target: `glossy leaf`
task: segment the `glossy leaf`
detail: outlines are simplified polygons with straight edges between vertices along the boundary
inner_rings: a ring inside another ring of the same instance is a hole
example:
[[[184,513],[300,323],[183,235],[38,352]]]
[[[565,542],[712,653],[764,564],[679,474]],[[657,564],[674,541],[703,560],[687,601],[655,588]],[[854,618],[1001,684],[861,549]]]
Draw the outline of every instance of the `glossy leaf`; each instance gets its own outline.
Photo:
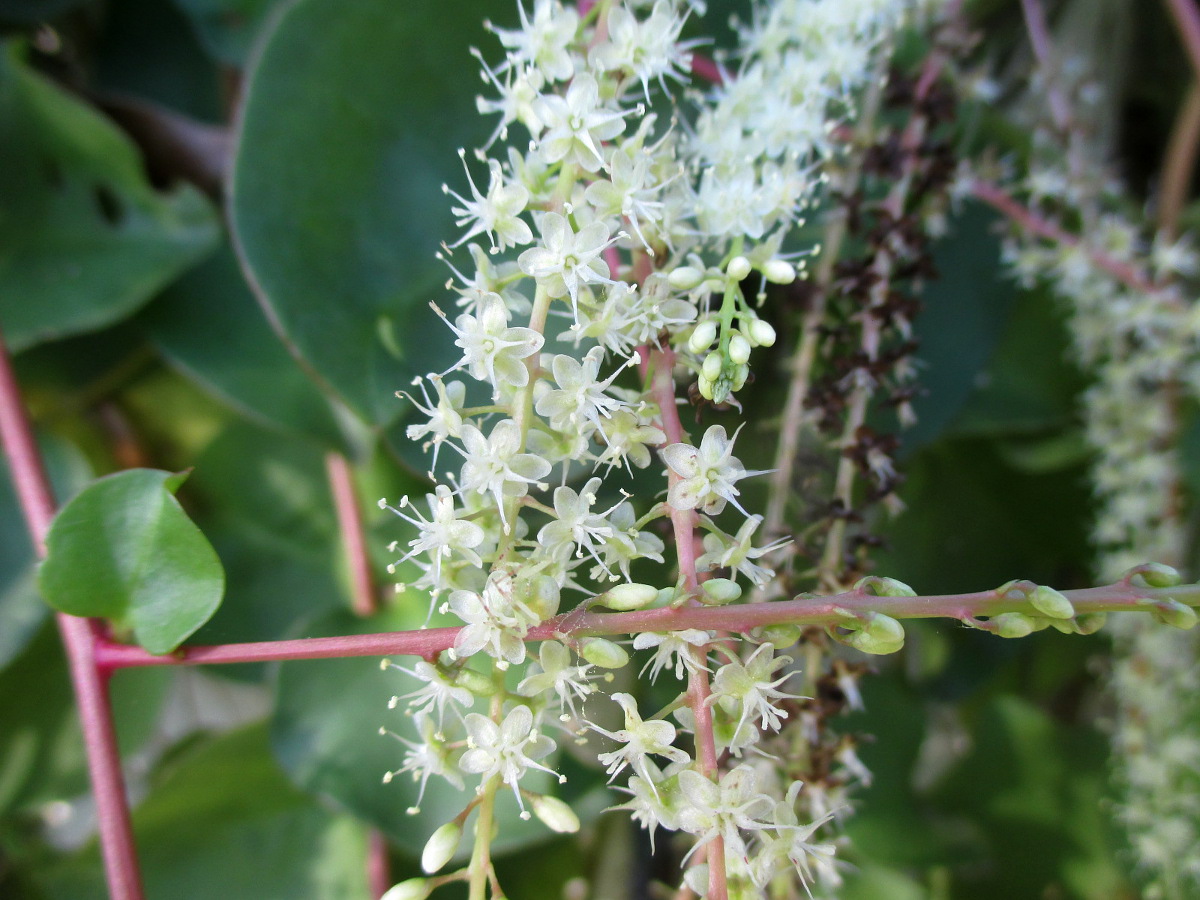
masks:
[[[214,550],[173,496],[185,476],[155,470],[133,469],[103,478],[86,488],[57,514],[47,538],[47,557],[39,572],[39,589],[53,608],[75,615],[106,617],[131,630],[137,642],[153,653],[169,653],[214,614],[223,594],[224,576]]]
[[[0,220],[0,317],[10,349],[19,350],[45,340],[99,329],[128,315],[214,247],[218,231],[213,209],[197,191],[185,186],[163,196],[149,185],[136,148],[110,121],[24,64],[20,44],[8,43],[0,54],[0,196],[5,197],[5,214]]]
[[[279,5],[278,0],[174,0],[191,21],[196,32],[206,50],[222,63],[239,67],[244,64],[251,50],[251,46],[271,11]]]
[[[474,110],[479,85],[467,47],[482,40],[481,19],[497,13],[496,4],[479,0],[455,3],[452,16],[438,0],[360,0],[349,5],[338,0],[301,0],[286,10],[263,46],[247,86],[232,183],[232,220],[239,252],[277,328],[300,356],[362,416],[372,422],[390,422],[403,410],[393,395],[415,373],[446,368],[447,330],[427,313],[426,302],[441,299],[448,270],[433,257],[440,242],[453,239],[456,231],[441,184],[464,185],[456,148],[476,146],[487,138],[489,126]]]
[[[276,339],[228,250],[223,250],[173,284],[139,319],[170,363],[214,395],[256,421],[297,434],[312,436],[327,446],[341,446],[342,438],[328,400]]]

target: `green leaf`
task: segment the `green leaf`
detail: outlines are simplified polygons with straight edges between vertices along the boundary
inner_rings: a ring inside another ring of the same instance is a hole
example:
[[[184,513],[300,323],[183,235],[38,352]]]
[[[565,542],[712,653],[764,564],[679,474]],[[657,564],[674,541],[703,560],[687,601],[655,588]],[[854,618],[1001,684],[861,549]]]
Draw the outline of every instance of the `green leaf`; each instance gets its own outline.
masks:
[[[247,85],[231,190],[232,223],[239,252],[277,328],[295,351],[363,417],[379,424],[396,419],[402,408],[393,395],[415,374],[446,367],[447,332],[424,305],[441,297],[448,270],[433,257],[439,244],[457,233],[441,184],[463,185],[463,172],[454,148],[480,145],[491,128],[476,112],[473,100],[480,87],[468,46],[484,38],[480,22],[497,8],[486,0],[459,0],[451,13],[440,0],[357,0],[300,0],[287,9],[265,42]]]
[[[326,446],[341,447],[344,441],[327,400],[275,337],[243,278],[232,253],[224,249],[176,282],[139,317],[151,339],[172,365],[214,395],[256,421],[296,434],[312,436]]]
[[[381,672],[378,659],[368,658],[283,662],[279,672],[276,713],[272,728],[272,743],[282,765],[301,789],[331,798],[339,806],[372,823],[410,855],[417,857],[433,831],[461,811],[473,794],[458,790],[440,778],[430,778],[418,815],[408,815],[405,810],[416,805],[419,785],[406,774],[385,785],[380,782],[385,772],[400,768],[406,748],[392,736],[378,734],[382,726],[411,741],[416,738],[411,719],[387,707],[390,697],[414,691],[422,683],[395,668]],[[425,616],[424,598],[411,598],[403,610],[391,610],[365,620],[340,611],[314,623],[307,632],[322,635],[397,631],[419,627]],[[495,846],[502,853],[555,837],[536,821],[521,821],[511,793],[506,791],[497,804],[499,831]],[[549,790],[551,778],[532,771],[522,781],[522,786],[541,793]],[[553,759],[542,761],[554,767]]]
[[[221,601],[225,579],[215,552],[172,495],[187,475],[144,469],[135,469],[102,478],[84,490],[57,514],[47,538],[47,556],[39,572],[39,589],[54,609],[75,615],[106,617],[132,629],[137,642],[154,654],[171,652],[211,616]]]
[[[222,63],[239,67],[244,64],[250,52],[251,46],[271,11],[279,5],[278,0],[175,0],[176,5],[180,7],[190,19],[197,34],[206,50]]]
[[[185,186],[162,196],[148,184],[137,149],[111,122],[25,65],[19,44],[9,43],[0,54],[0,194],[6,201],[0,220],[0,315],[9,345],[15,352],[42,341],[102,328],[128,315],[213,248],[218,232],[213,209],[197,191]]]
[[[35,581],[35,558],[22,513],[13,490],[7,457],[0,456],[0,671],[17,656],[45,619],[48,609],[38,594]],[[38,443],[56,495],[62,499],[69,499],[90,479],[91,473],[85,460],[73,446],[55,438],[45,437]]]
[[[134,827],[147,896],[189,900],[229,900],[252,897],[256,900],[368,900],[366,879],[367,836],[362,826],[345,817],[332,816],[295,791],[270,757],[265,727],[255,726],[209,741],[168,765],[158,785],[134,813]],[[100,900],[105,896],[98,854],[93,847],[66,863],[34,874],[51,900]]]

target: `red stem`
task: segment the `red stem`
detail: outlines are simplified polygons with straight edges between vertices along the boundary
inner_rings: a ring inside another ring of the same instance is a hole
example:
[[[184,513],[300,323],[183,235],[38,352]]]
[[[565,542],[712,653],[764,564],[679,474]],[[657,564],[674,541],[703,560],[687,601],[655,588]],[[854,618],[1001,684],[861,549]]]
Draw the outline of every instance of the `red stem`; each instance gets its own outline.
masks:
[[[662,608],[620,613],[568,612],[530,629],[524,639],[528,642],[574,637],[617,635],[694,629],[742,633],[770,624],[835,625],[844,620],[844,614],[882,613],[899,619],[991,617],[1006,612],[1029,611],[1028,604],[998,598],[994,591],[911,597],[880,597],[851,590],[840,594],[758,604],[742,604],[720,607]],[[120,644],[101,638],[96,640],[95,663],[103,670],[141,666],[222,664],[347,657],[409,655],[429,658],[453,646],[460,628],[446,627],[407,631],[182,648],[174,654],[156,656],[136,646]],[[1187,605],[1200,606],[1200,584],[1152,589],[1120,582],[1105,586],[1063,591],[1079,613],[1141,611],[1138,600],[1172,598]]]
[[[390,867],[389,853],[387,841],[379,831],[372,829],[368,837],[367,874],[369,891],[372,897],[378,900],[389,890],[393,883]]]
[[[360,616],[368,616],[377,611],[377,607],[362,519],[349,464],[344,456],[334,451],[326,455],[327,477],[334,500],[345,557],[350,571],[353,611]]]
[[[57,622],[65,648],[83,731],[90,779],[96,804],[101,847],[111,900],[143,900],[143,891],[108,692],[108,672],[100,667],[95,659],[96,637],[88,620],[58,613]],[[0,439],[9,462],[10,472],[37,556],[45,556],[45,540],[56,506],[3,340],[0,333]]]

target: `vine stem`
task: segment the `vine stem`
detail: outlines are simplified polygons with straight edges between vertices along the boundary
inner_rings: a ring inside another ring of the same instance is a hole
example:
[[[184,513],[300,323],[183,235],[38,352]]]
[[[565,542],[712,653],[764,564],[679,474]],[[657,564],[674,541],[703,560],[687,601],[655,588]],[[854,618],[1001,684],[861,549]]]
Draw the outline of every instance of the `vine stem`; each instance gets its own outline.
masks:
[[[96,806],[102,854],[110,900],[141,900],[144,896],[109,697],[108,685],[111,669],[98,663],[96,653],[100,639],[89,620],[59,613],[56,618],[66,654],[84,736],[89,774]],[[57,507],[17,385],[3,337],[0,332],[0,437],[30,537],[39,557],[45,557],[45,538]]]
[[[1200,11],[1193,0],[1164,0],[1173,18],[1196,76],[1200,79]]]
[[[802,596],[786,601],[713,607],[660,608],[620,613],[568,612],[527,630],[525,642],[695,629],[743,633],[772,624],[831,626],[844,622],[846,613],[858,615],[877,612],[899,619],[945,618],[966,621],[1008,612],[1034,612],[1028,604],[1002,598],[994,591],[906,597],[882,597],[851,590],[828,596]],[[130,667],[223,664],[364,656],[412,655],[428,658],[453,647],[460,628],[446,627],[416,630],[264,642],[184,647],[172,654],[154,655],[137,646],[120,644],[96,635],[95,663],[102,671]],[[1120,581],[1109,585],[1062,591],[1080,613],[1145,611],[1140,601],[1173,599],[1190,606],[1200,607],[1200,583],[1163,588],[1147,588]]]
[[[329,452],[325,458],[328,483],[333,497],[345,558],[350,571],[353,611],[359,616],[368,616],[377,611],[377,605],[360,509],[353,482],[353,477],[348,460],[341,453]]]
[[[719,780],[717,755],[711,706],[708,702],[711,692],[705,657],[706,651],[695,649],[698,664],[690,673],[687,701],[693,713],[697,761],[700,773],[714,781]],[[651,351],[651,364],[654,374],[652,393],[659,407],[667,444],[680,443],[686,438],[676,402],[674,378],[674,352],[668,348]],[[670,508],[670,517],[674,534],[680,575],[689,594],[699,590],[696,560],[696,535],[697,515],[695,511]],[[727,900],[728,892],[724,842],[719,835],[709,841],[706,849],[709,879],[707,896],[712,900]],[[672,487],[680,477],[672,470],[668,470],[668,483]],[[694,599],[690,608],[702,608]],[[670,610],[677,614],[687,610]]]

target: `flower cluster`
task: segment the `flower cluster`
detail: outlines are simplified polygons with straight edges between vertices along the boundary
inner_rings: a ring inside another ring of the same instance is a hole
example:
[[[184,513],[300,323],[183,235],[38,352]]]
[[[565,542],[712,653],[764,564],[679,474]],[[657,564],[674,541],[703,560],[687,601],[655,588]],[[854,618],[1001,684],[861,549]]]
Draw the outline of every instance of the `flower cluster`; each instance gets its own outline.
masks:
[[[668,717],[643,718],[631,693],[614,693],[625,727],[614,727],[595,694],[599,670],[623,667],[630,657],[620,645],[600,638],[543,640],[533,663],[526,643],[532,631],[583,603],[622,609],[728,603],[773,577],[754,541],[761,519],[743,509],[738,482],[752,475],[736,456],[737,433],[712,424],[694,445],[681,428],[675,397],[676,370],[692,373],[704,398],[723,404],[748,382],[752,349],[774,343],[774,329],[756,312],[763,285],[795,280],[800,253],[783,246],[823,182],[823,165],[837,152],[830,135],[854,113],[856,94],[911,5],[901,0],[789,0],[760,8],[742,34],[745,50],[715,90],[693,96],[694,121],[686,126],[648,111],[652,101],[687,81],[696,44],[679,39],[692,7],[675,0],[571,8],[553,0],[535,0],[515,29],[491,27],[506,52],[497,64],[476,53],[492,95],[478,99],[479,112],[498,117],[489,146],[463,156],[466,188],[445,187],[462,232],[443,254],[454,273],[454,313],[434,307],[452,333],[459,358],[448,370],[421,378],[409,438],[432,448],[433,493],[389,506],[416,530],[393,569],[460,627],[453,649],[404,671],[418,682],[405,698],[419,733],[396,772],[419,782],[417,805],[430,778],[476,786],[475,798],[431,839],[424,863],[431,875],[449,862],[466,818],[477,811],[476,850],[469,867],[437,878],[469,880],[475,899],[492,876],[487,850],[500,787],[511,789],[520,813],[563,827],[562,805],[546,794],[559,739],[594,734],[596,761],[613,779],[628,772],[629,809],[642,825],[690,834],[708,862],[688,874],[735,896],[754,896],[779,879],[837,883],[833,844],[815,839],[829,815],[804,823],[800,785],[750,761],[749,751],[781,727],[798,698],[788,687],[795,670],[770,639],[719,644],[708,630],[637,634],[634,649],[651,650],[651,680],[667,671],[690,682]],[[679,573],[660,588],[635,582],[632,572],[665,562],[664,519],[678,539]],[[633,494],[633,474],[653,463],[658,452],[665,500],[645,502]],[[529,665],[519,682],[505,681],[506,668]],[[697,526],[705,531],[700,556],[689,546]],[[739,762],[727,772],[714,767],[719,753]],[[426,892],[442,882],[432,878],[411,889]],[[684,731],[694,734],[697,750],[681,745]]]
[[[1100,577],[1119,573],[1144,558],[1181,562],[1186,535],[1180,508],[1181,467],[1176,454],[1179,404],[1182,396],[1200,397],[1200,307],[1184,294],[1182,282],[1200,272],[1200,258],[1186,242],[1143,227],[1133,215],[1122,185],[1104,165],[1108,147],[1088,129],[1088,121],[1097,93],[1082,66],[1072,66],[1076,80],[1047,78],[1048,89],[1073,105],[1073,120],[1037,121],[1028,169],[1011,187],[1032,220],[1043,224],[1040,235],[1028,226],[1017,231],[1005,247],[1006,258],[1021,283],[1046,282],[1069,304],[1070,328],[1076,360],[1095,379],[1082,398],[1086,435],[1095,455],[1091,471],[1098,513],[1093,533]],[[1188,758],[1200,745],[1193,727],[1180,725],[1196,721],[1196,635],[1156,629],[1139,617],[1123,617],[1114,624],[1114,661],[1110,682],[1117,708],[1113,726],[1114,774],[1123,796],[1117,815],[1129,832],[1135,864],[1148,881],[1147,896],[1184,896],[1200,887],[1200,870],[1194,863],[1200,783]]]

